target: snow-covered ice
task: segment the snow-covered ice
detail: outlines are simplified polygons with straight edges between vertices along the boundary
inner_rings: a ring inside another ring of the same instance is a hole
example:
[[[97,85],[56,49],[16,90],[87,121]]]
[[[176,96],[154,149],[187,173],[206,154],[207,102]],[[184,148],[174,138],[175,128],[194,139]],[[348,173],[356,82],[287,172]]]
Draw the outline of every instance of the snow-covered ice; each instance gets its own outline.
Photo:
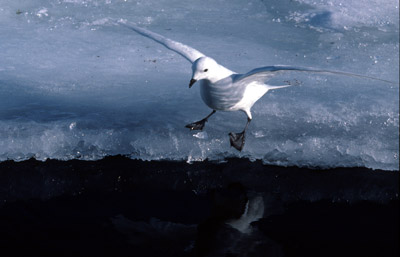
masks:
[[[370,80],[317,74],[295,74],[276,76],[274,80],[276,85],[295,78],[302,83],[298,86],[274,91],[267,94],[253,106],[253,120],[248,131],[245,147],[241,153],[229,147],[228,132],[243,130],[246,116],[242,113],[218,113],[210,118],[203,133],[189,131],[184,125],[207,116],[210,110],[201,100],[197,86],[189,90],[187,86],[192,74],[190,66],[181,56],[148,39],[113,24],[113,20],[124,19],[195,48],[235,71],[244,73],[256,67],[279,64],[345,71],[398,82],[399,58],[399,17],[398,2],[393,0],[321,1],[296,0],[236,1],[183,1],[77,0],[40,0],[10,1],[0,0],[0,160],[24,160],[32,157],[42,160],[49,158],[64,159],[98,159],[107,155],[124,154],[144,160],[175,160],[198,161],[207,159],[222,160],[227,157],[248,157],[272,164],[322,167],[361,166],[377,169],[398,170],[399,156],[399,86]]]

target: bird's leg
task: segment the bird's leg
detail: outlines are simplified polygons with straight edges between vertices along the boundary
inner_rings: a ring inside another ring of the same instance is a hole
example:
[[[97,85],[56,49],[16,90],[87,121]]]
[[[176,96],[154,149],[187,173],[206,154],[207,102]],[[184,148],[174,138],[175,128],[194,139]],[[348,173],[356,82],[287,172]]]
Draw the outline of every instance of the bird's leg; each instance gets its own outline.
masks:
[[[205,125],[205,122],[207,122],[208,118],[213,115],[216,111],[217,110],[213,110],[208,116],[201,120],[196,122],[191,123],[186,125],[185,127],[190,129],[191,130],[202,130]]]
[[[229,133],[230,139],[230,144],[236,149],[240,151],[242,151],[243,148],[245,143],[245,134],[249,124],[250,124],[251,120],[252,119],[248,118],[247,121],[246,125],[244,129],[241,133],[235,133],[233,132]]]

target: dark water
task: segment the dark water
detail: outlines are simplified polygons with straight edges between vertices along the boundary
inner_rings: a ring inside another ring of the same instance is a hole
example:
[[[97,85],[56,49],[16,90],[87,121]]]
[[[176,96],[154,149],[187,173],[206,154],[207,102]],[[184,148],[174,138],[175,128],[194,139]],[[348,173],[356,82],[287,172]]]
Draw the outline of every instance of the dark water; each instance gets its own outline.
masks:
[[[398,172],[371,170],[362,168],[319,170],[265,166],[260,162],[253,162],[243,159],[232,159],[225,163],[143,162],[118,156],[96,161],[50,161],[42,162],[31,160],[18,163],[10,161],[0,163],[0,256],[353,256],[398,256],[399,250],[398,202],[399,178]],[[264,213],[261,219],[251,223],[252,233],[242,233],[227,224],[228,220],[239,219],[245,210],[246,202],[254,196],[263,197]]]

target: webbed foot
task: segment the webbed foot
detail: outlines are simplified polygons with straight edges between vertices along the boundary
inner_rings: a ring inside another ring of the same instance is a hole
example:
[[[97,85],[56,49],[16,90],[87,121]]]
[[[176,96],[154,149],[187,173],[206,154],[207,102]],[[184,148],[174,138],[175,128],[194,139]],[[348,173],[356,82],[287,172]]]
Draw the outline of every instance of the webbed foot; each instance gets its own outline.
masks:
[[[242,151],[243,148],[245,143],[245,131],[244,131],[240,133],[235,133],[233,132],[229,133],[230,141],[230,145],[232,146],[239,151]]]
[[[190,129],[191,130],[203,130],[204,126],[205,126],[205,122],[207,122],[207,119],[202,119],[202,120],[192,123],[186,125],[185,127]]]
[[[204,127],[206,122],[208,121],[208,118],[212,116],[216,111],[217,110],[213,110],[208,116],[201,120],[193,123],[188,124],[184,127],[191,129],[189,130],[203,130]]]

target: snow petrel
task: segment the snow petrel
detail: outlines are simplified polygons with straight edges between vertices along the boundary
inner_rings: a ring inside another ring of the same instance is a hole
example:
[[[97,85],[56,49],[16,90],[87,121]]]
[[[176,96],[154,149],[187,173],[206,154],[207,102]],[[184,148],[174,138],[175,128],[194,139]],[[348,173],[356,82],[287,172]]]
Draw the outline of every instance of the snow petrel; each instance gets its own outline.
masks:
[[[206,105],[212,109],[211,113],[201,120],[186,125],[186,127],[192,130],[202,130],[209,117],[216,113],[216,111],[243,111],[247,116],[247,122],[242,132],[238,133],[230,132],[229,134],[231,146],[240,151],[244,148],[246,130],[252,119],[251,110],[252,106],[265,94],[270,90],[288,87],[290,83],[283,85],[271,85],[265,84],[269,79],[278,73],[290,71],[321,73],[351,76],[372,79],[392,83],[391,81],[345,72],[335,71],[279,65],[260,67],[243,74],[236,73],[219,64],[212,58],[207,56],[193,48],[178,42],[172,40],[158,34],[124,21],[119,21],[120,24],[163,45],[169,49],[179,54],[192,63],[192,77],[189,84],[190,89],[196,81],[200,81],[200,90],[202,99]]]

